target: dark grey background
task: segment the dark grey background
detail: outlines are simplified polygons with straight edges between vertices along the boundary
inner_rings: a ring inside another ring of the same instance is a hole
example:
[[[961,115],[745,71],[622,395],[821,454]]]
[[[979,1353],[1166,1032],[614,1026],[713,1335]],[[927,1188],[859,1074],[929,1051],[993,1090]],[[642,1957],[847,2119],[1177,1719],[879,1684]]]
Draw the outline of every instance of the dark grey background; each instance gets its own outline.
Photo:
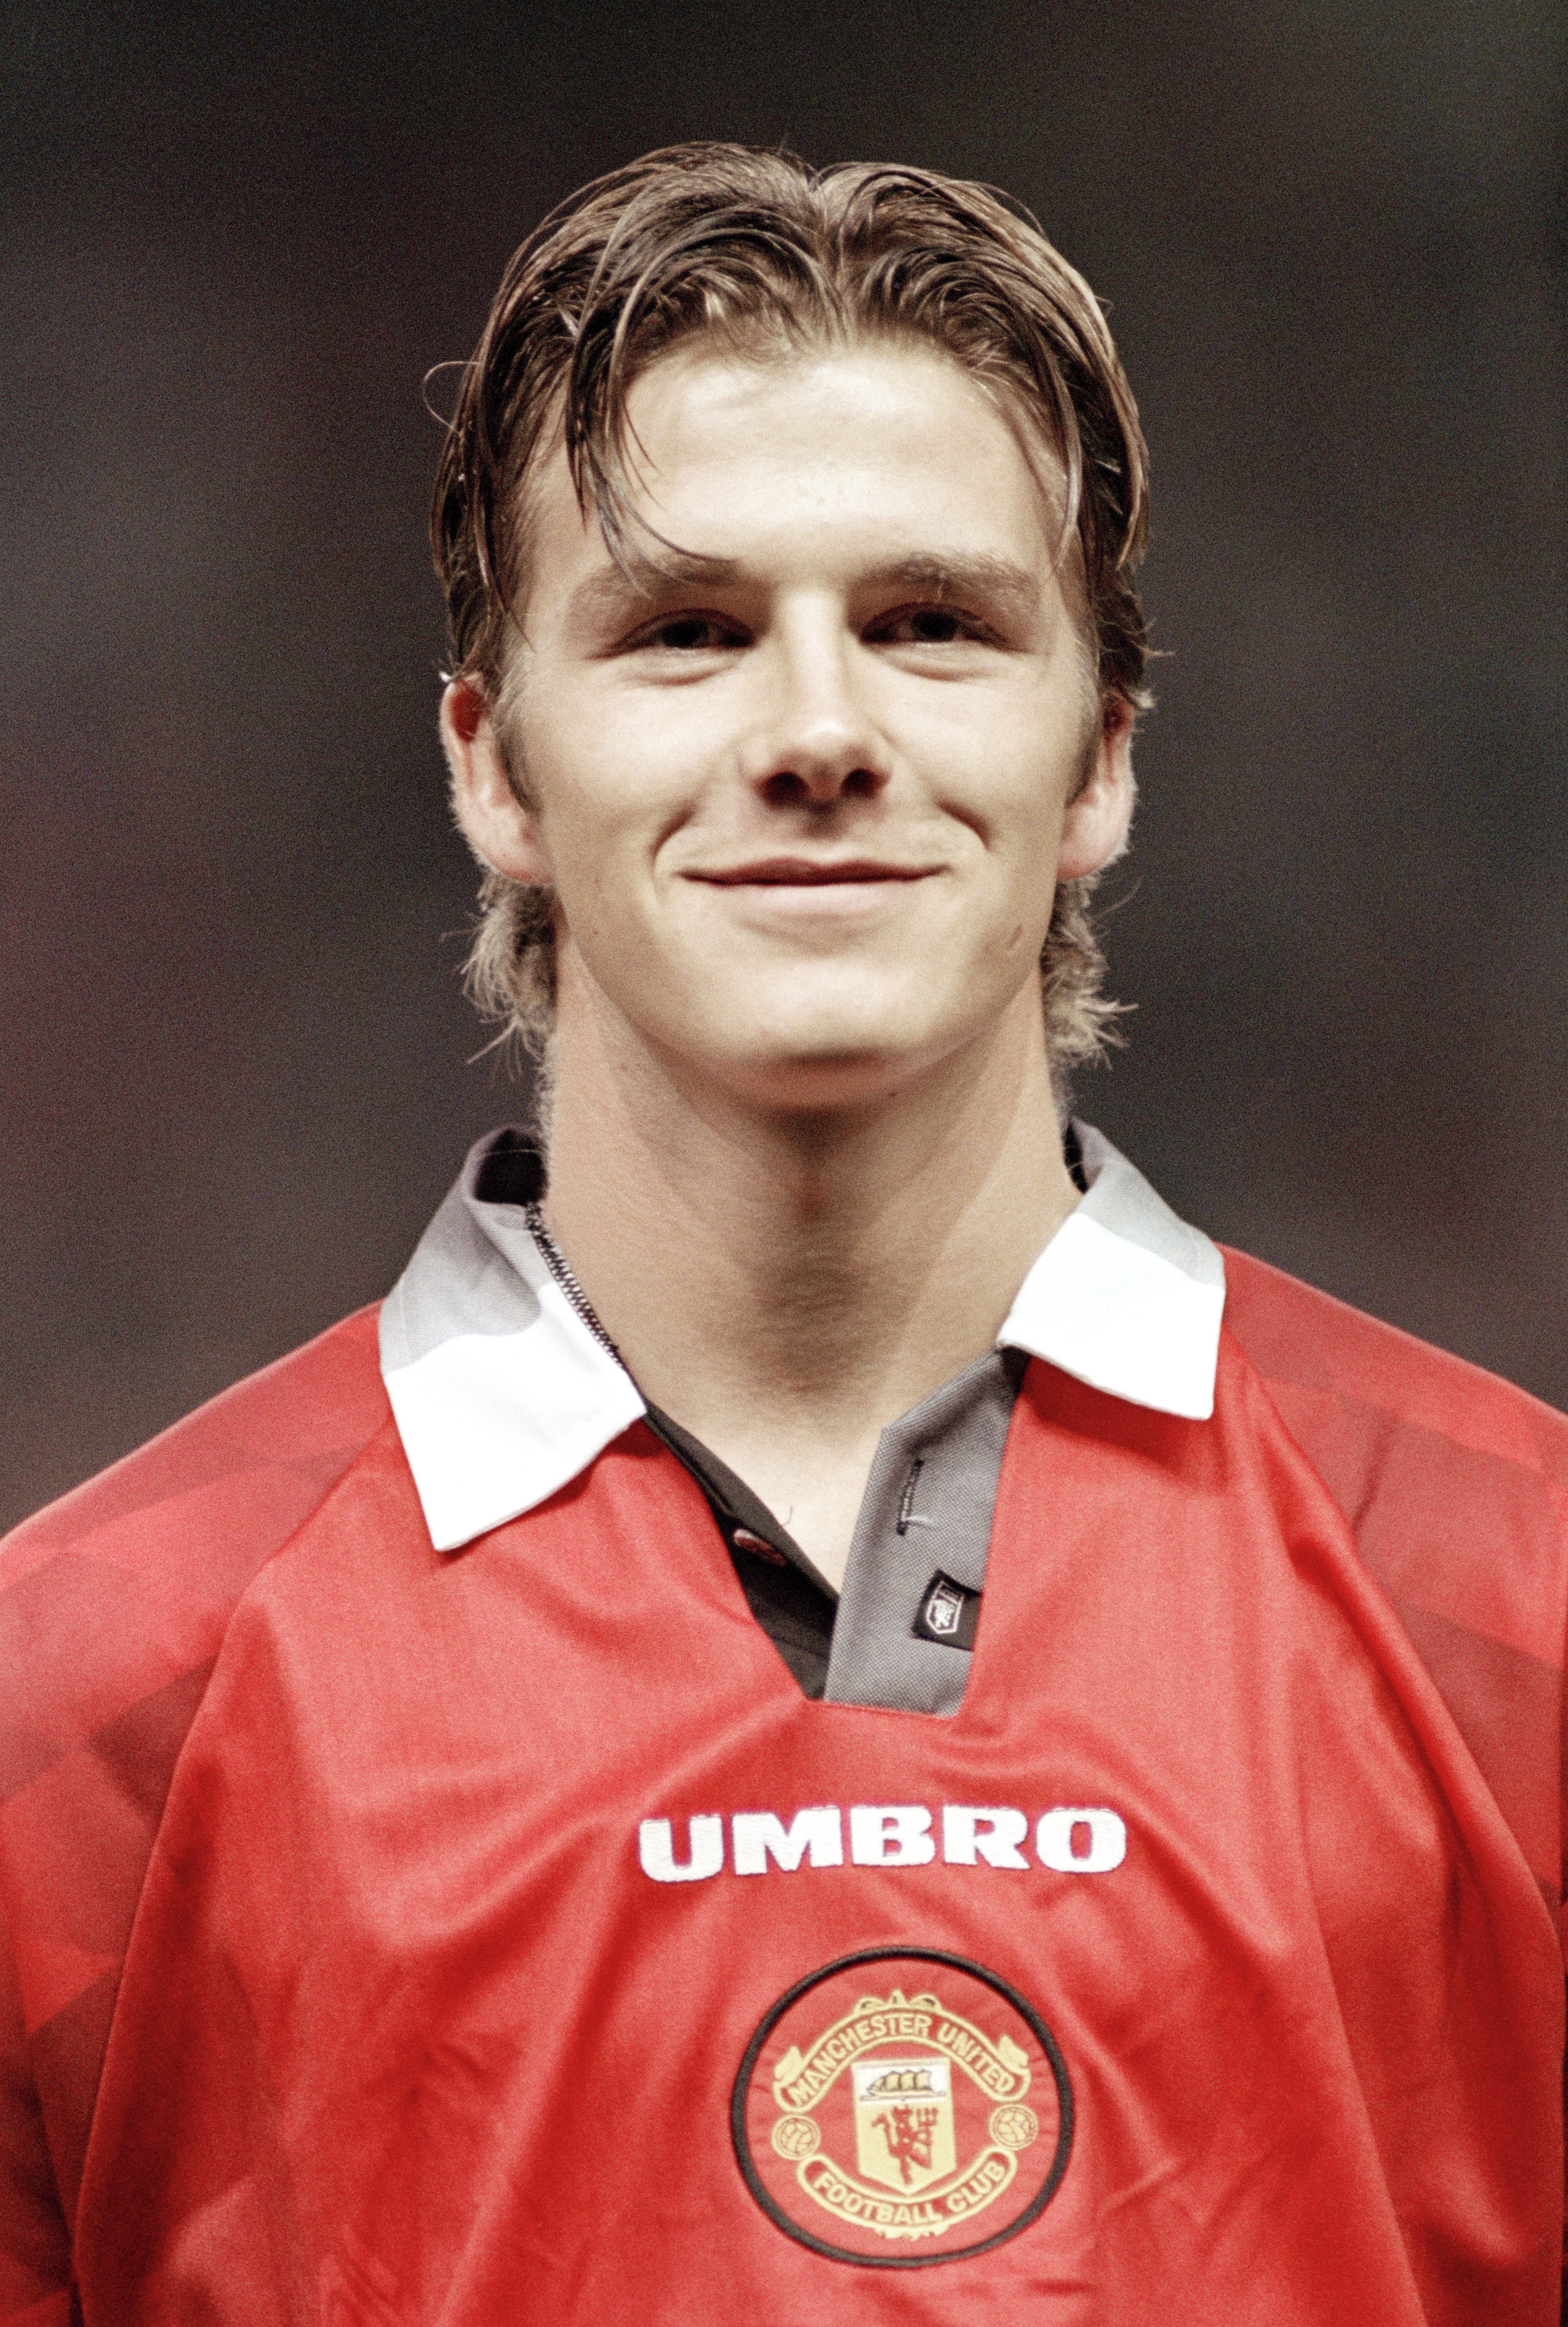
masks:
[[[1179,1207],[1220,1235],[1568,1403],[1568,819],[1561,759],[1560,39],[1551,5],[1116,5],[509,6],[258,11],[40,5],[6,12],[5,711],[2,1517],[19,1513],[387,1285],[476,1131],[514,1110],[455,986],[471,883],[444,815],[434,724],[442,631],[422,525],[438,434],[421,407],[421,375],[470,349],[505,257],[542,210],[591,173],[677,136],[789,139],[814,158],[901,157],[1000,182],[1029,201],[1109,304],[1154,448],[1156,528],[1148,578],[1162,706],[1144,740],[1136,886],[1111,932],[1118,988],[1139,1004],[1131,1050],[1082,1098]]]

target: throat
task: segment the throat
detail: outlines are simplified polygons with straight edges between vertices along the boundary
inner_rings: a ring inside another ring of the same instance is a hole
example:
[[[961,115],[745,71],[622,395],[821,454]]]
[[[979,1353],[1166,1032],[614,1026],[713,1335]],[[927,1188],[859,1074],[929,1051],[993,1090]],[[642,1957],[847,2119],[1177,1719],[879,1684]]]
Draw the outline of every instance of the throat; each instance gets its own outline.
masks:
[[[952,1656],[966,1659],[974,1644],[1002,1462],[1026,1360],[1018,1350],[994,1350],[880,1433],[868,1464],[840,1463],[822,1490],[822,1472],[798,1459],[776,1499],[790,1523],[732,1464],[655,1406],[647,1422],[705,1489],[748,1603],[807,1695],[904,1705],[912,1687],[920,1710],[952,1710],[965,1684]],[[765,1441],[759,1460],[776,1460],[777,1449]],[[816,1493],[800,1496],[799,1479],[810,1478]],[[749,1459],[737,1444],[730,1446],[736,1463]]]
[[[793,1449],[770,1434],[730,1440],[719,1450],[728,1468],[742,1480],[800,1553],[809,1572],[835,1596],[842,1594],[881,1434],[873,1434],[870,1445],[847,1450],[823,1447]]]
[[[816,1579],[835,1594],[841,1591],[881,1432],[873,1424],[847,1445],[809,1426],[782,1427],[777,1412],[751,1402],[746,1426],[728,1429],[720,1416],[700,1435],[680,1418],[650,1401],[650,1420],[658,1432],[705,1483],[705,1459],[726,1487],[755,1500],[798,1553]],[[604,1349],[624,1365],[621,1350],[600,1318],[545,1219],[542,1202],[535,1197],[524,1204],[525,1218],[542,1256],[574,1312]]]

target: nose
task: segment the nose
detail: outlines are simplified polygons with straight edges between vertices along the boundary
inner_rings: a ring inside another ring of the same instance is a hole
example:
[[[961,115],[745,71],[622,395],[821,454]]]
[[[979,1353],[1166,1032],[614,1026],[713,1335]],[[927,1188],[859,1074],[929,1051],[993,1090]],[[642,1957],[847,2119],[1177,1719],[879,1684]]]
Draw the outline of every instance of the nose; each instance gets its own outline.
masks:
[[[891,779],[891,748],[877,728],[854,666],[854,645],[825,610],[816,620],[801,621],[790,635],[779,639],[769,659],[768,698],[758,724],[742,747],[743,773],[765,801],[775,807],[831,808],[845,800],[874,799]]]

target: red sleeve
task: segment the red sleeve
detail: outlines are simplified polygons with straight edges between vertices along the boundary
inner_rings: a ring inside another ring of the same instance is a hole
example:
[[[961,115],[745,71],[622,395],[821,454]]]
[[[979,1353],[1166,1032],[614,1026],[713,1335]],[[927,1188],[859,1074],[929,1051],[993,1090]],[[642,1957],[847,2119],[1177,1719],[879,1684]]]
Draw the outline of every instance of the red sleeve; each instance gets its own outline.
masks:
[[[1510,1385],[1377,1322],[1244,1256],[1227,1251],[1227,1325],[1260,1374],[1281,1416],[1344,1514],[1367,1567],[1386,1593],[1473,1755],[1563,1931],[1564,1834],[1568,1829],[1563,1677],[1568,1631],[1568,1420]]]
[[[377,1362],[376,1312],[367,1310],[222,1397],[21,1528],[0,1547],[0,2322],[10,2327],[70,2327],[70,2227],[121,1964],[173,1769],[238,1600],[265,1563],[294,1536],[389,1417]]]
[[[1389,1598],[1478,1763],[1555,1913],[1563,1901],[1563,1671],[1568,1609],[1568,1420],[1511,1386],[1237,1254],[1227,1253],[1227,1323],[1262,1377],[1279,1414],[1344,1514],[1367,1566]]]

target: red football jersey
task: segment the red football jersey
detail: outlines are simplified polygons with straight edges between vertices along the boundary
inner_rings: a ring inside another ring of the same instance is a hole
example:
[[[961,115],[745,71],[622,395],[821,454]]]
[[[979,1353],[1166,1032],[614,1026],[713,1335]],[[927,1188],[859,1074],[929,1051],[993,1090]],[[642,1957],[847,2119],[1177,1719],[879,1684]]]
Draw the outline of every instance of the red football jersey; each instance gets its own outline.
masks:
[[[1559,1744],[1568,1426],[1522,1396],[1234,1256],[1214,1416],[1204,1424],[1142,1409],[1031,1362],[1008,1441],[969,1687],[950,1719],[805,1699],[752,1619],[699,1488],[639,1424],[546,1503],[451,1555],[434,1551],[360,1317],[256,1379],[19,1532],[0,1574],[26,1691],[7,1719],[0,1876],[15,1957],[4,2092],[9,2166],[0,2318],[97,2322],[350,2322],[936,2321],[1440,2322],[1556,2320],[1562,2193]]]

